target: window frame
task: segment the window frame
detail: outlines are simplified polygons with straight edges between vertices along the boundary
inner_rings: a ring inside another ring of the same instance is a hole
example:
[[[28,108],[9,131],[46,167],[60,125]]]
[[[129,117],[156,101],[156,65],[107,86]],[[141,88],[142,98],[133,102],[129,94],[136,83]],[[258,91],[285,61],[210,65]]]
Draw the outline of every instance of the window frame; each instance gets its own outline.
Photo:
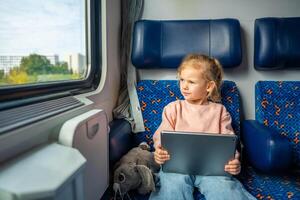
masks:
[[[102,62],[101,55],[101,47],[102,43],[101,38],[101,1],[93,0],[85,0],[85,15],[86,27],[85,25],[86,36],[85,40],[87,45],[86,49],[87,53],[87,59],[89,60],[88,75],[84,80],[71,80],[50,82],[30,84],[7,86],[0,88],[0,110],[2,110],[32,103],[43,100],[47,100],[48,96],[50,96],[50,99],[79,94],[95,90],[98,86],[100,81],[101,75]]]

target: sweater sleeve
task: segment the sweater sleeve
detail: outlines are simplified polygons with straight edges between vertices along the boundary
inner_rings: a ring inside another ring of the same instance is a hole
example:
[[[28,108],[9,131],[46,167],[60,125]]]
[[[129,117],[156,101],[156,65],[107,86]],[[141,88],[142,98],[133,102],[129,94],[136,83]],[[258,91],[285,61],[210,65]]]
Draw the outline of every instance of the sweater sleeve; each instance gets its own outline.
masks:
[[[174,103],[171,103],[166,106],[165,107],[162,114],[162,121],[160,125],[153,135],[154,147],[161,143],[160,138],[160,133],[162,130],[173,131],[175,130],[176,114],[176,108]]]
[[[225,106],[222,106],[221,118],[220,127],[220,133],[223,134],[234,134],[234,132],[231,124],[232,120],[230,113],[226,110]]]

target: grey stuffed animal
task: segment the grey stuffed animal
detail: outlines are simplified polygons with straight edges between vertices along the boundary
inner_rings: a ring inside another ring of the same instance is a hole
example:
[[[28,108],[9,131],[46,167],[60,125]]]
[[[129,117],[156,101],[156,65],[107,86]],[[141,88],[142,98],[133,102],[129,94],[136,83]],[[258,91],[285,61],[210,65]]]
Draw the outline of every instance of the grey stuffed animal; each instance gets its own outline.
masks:
[[[155,190],[154,173],[158,172],[160,167],[154,160],[154,155],[149,150],[151,149],[147,143],[143,142],[139,146],[132,149],[125,155],[121,158],[119,162],[114,166],[114,180],[113,189],[115,193],[115,197],[118,193],[122,198],[126,194],[128,195],[129,190],[137,189],[138,193],[145,194]]]

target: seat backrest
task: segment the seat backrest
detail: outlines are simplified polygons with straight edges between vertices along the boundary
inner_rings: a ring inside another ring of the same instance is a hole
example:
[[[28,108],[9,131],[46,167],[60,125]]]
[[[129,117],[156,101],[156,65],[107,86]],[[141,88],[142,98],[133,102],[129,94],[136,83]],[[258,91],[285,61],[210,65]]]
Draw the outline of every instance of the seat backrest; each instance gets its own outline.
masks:
[[[254,36],[255,40],[254,47],[254,65],[256,69],[261,70],[283,69],[290,68],[300,68],[300,17],[295,17],[293,18],[264,18],[256,19],[254,28],[255,30]]]
[[[230,68],[237,67],[241,62],[242,58],[240,24],[238,20],[234,19],[218,19],[216,20],[191,20],[163,21],[145,20],[137,21],[134,27],[132,51],[132,62],[135,67],[139,69],[168,68],[177,68],[185,55],[189,53],[202,53],[217,58],[221,63],[224,68]]]
[[[217,20],[205,20],[161,21],[143,20],[136,22],[133,35],[132,56],[132,62],[136,69],[158,69],[171,68],[176,69],[185,55],[189,53],[202,53],[219,59],[224,68],[232,68],[237,66],[241,63],[242,57],[241,46],[240,25],[237,19],[219,19]],[[163,107],[174,100],[183,99],[179,89],[179,85],[177,80],[137,80],[136,87],[145,127],[145,132],[136,134],[140,141],[146,141],[151,145],[153,144],[152,137],[161,122]],[[239,94],[235,83],[231,81],[224,81],[222,88],[222,101],[232,116],[233,120],[232,125],[238,135],[240,131],[240,115]]]
[[[293,147],[293,156],[295,164],[300,167],[300,93],[300,81],[258,81],[255,87],[256,119],[257,120],[265,125],[277,130],[280,135],[287,137]],[[300,68],[300,17],[296,18],[266,18],[256,19],[255,24],[255,53],[254,62],[256,69],[270,70],[277,69]]]

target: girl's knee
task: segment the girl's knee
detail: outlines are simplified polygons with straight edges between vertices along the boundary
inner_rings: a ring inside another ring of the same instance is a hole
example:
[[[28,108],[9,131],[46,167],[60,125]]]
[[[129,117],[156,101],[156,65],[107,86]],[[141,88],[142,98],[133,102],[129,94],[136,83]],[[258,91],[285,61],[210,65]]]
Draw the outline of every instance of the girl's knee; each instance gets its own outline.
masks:
[[[193,198],[193,194],[192,196],[193,190],[193,183],[191,177],[187,175],[184,175],[172,173],[166,173],[160,172],[160,175],[159,173],[160,179],[158,187],[157,185],[157,190],[151,194],[151,200],[157,199],[161,199],[165,200],[166,199],[179,200],[183,199],[192,200]]]
[[[213,177],[205,179],[203,179],[202,185],[204,185],[204,187],[209,189],[212,188],[218,188],[224,191],[225,190],[226,192],[226,190],[230,191],[234,190],[238,188],[238,189],[242,186],[240,182],[236,179],[232,177],[229,177],[221,176],[219,177]]]
[[[204,194],[207,199],[231,199],[229,200],[238,199],[252,199],[252,196],[245,190],[240,182],[236,179],[232,177],[202,177],[197,186],[201,192],[202,193]]]
[[[181,187],[185,185],[188,186],[193,186],[193,182],[190,176],[188,175],[179,174],[175,173],[168,173],[160,172],[159,177],[160,179],[160,183],[161,187],[169,187],[173,186],[175,190],[175,188],[183,188]]]
[[[175,180],[173,179],[184,180],[187,176],[187,178],[190,177],[190,176],[182,174],[176,173],[168,173],[162,171],[162,169],[159,173],[159,177],[165,179],[171,179]]]

